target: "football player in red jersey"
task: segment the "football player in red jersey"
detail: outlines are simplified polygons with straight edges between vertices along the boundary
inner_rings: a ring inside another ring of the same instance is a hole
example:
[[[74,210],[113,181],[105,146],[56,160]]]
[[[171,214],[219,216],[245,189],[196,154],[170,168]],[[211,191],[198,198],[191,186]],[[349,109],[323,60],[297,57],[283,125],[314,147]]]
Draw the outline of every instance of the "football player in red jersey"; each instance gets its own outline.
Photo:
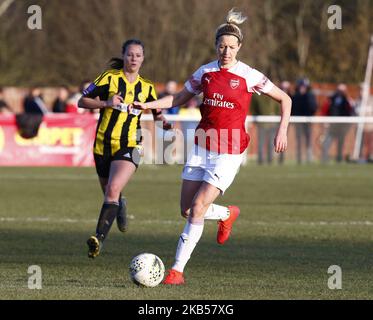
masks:
[[[203,93],[203,102],[201,106],[201,114],[202,118],[196,130],[195,137],[195,144],[190,153],[182,174],[182,186],[180,203],[182,216],[188,219],[179,240],[174,264],[165,279],[163,284],[170,284],[179,285],[184,283],[183,270],[202,234],[205,219],[213,219],[218,220],[217,242],[222,245],[228,240],[234,222],[240,214],[240,209],[234,205],[226,207],[214,204],[215,199],[226,190],[233,181],[242,161],[244,153],[249,143],[249,138],[245,129],[245,121],[252,94],[265,94],[281,104],[281,119],[274,142],[275,151],[279,153],[285,151],[287,147],[287,132],[291,109],[291,98],[284,92],[273,84],[266,76],[237,59],[237,55],[242,45],[243,35],[238,25],[247,20],[241,13],[230,10],[225,23],[219,26],[216,31],[215,45],[218,59],[199,68],[185,84],[183,90],[177,93],[149,103],[134,102],[133,107],[138,109],[169,108],[176,105],[182,105],[194,96]]]

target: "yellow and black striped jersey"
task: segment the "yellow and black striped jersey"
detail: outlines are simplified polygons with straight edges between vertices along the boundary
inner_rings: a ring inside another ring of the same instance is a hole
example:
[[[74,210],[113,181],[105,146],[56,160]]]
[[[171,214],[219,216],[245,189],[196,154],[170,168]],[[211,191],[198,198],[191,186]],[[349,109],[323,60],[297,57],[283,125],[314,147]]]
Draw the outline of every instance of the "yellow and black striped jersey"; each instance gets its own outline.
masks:
[[[100,111],[100,116],[98,121],[94,146],[94,153],[100,155],[113,155],[122,148],[129,147],[136,147],[141,141],[141,131],[140,121],[141,113],[137,115],[127,113],[111,108],[102,108]],[[129,104],[135,101],[146,102],[157,100],[154,84],[150,81],[138,76],[136,80],[131,84],[127,79],[123,71],[124,70],[110,69],[98,76],[83,93],[84,97],[94,98],[98,97],[102,100],[109,100],[113,95],[117,94],[122,96],[125,103]]]

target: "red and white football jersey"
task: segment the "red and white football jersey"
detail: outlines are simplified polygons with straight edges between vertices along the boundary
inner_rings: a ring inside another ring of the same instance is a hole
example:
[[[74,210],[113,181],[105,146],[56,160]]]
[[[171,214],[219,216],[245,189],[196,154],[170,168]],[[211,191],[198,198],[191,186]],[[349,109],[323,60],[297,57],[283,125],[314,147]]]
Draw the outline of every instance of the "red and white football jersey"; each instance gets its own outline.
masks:
[[[265,76],[262,73],[239,61],[235,65],[228,69],[220,68],[217,60],[199,68],[184,85],[188,91],[197,95],[203,92],[203,102],[201,106],[201,112],[202,118],[196,130],[195,143],[209,150],[220,153],[241,154],[247,147],[250,139],[245,129],[245,120],[249,109],[252,93],[260,94],[269,92],[273,87],[273,83]]]

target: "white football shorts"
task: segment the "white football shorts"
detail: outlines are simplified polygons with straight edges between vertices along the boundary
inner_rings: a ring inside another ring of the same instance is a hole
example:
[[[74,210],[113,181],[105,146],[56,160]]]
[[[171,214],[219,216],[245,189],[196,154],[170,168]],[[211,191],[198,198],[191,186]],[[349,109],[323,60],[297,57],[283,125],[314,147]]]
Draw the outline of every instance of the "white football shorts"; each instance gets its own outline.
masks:
[[[241,164],[243,160],[244,153],[240,154],[221,154],[207,150],[195,144],[191,149],[186,163],[183,170],[182,179],[194,181],[204,181],[212,185],[221,190],[223,195],[226,189],[230,186],[239,170]]]

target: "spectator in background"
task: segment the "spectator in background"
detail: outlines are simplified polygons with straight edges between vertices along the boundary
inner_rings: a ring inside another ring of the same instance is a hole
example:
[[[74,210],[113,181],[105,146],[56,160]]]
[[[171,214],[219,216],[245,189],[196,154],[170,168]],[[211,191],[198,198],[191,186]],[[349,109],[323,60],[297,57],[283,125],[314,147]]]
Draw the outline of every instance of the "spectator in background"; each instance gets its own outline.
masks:
[[[79,108],[78,106],[78,102],[79,100],[82,96],[82,92],[86,89],[87,89],[90,84],[90,80],[84,80],[80,83],[78,92],[73,93],[68,99],[67,99],[65,112],[70,113],[98,113],[100,109],[87,109]]]
[[[333,95],[329,98],[323,106],[321,111],[321,115],[326,116],[350,116],[354,115],[353,103],[351,99],[347,96],[347,88],[345,84],[342,83],[338,85],[337,89]],[[336,162],[342,162],[343,158],[343,149],[345,138],[347,134],[351,124],[345,123],[331,123],[325,125],[326,134],[322,146],[322,162],[326,163],[329,159],[329,150],[333,140],[337,140],[337,149]]]
[[[289,81],[285,80],[281,82],[280,87],[281,89],[291,97],[293,96],[292,90],[291,89],[291,85]]]
[[[57,97],[53,103],[52,111],[55,113],[62,113],[66,112],[66,108],[67,102],[68,99],[70,94],[69,90],[66,86],[62,86],[59,90],[58,96]]]
[[[165,91],[159,94],[159,99],[165,96],[172,95],[177,93],[177,82],[172,80],[171,80],[167,82],[165,87]],[[176,106],[166,110],[167,114],[178,114],[180,109],[180,106]]]
[[[168,162],[165,156],[166,155],[166,151],[169,147],[172,144],[176,141],[177,137],[173,136],[172,137],[172,133],[162,130],[157,129],[156,133],[158,144],[160,139],[162,140],[163,149],[162,154],[162,163],[164,164],[168,163]],[[159,94],[159,99],[166,96],[176,94],[177,92],[177,82],[172,80],[171,80],[166,83],[164,91]],[[180,106],[175,106],[169,109],[162,110],[162,113],[166,114],[175,115],[179,113]],[[173,121],[168,122],[175,128],[179,128],[180,123]],[[179,160],[177,155],[176,161]],[[161,156],[160,154],[156,157]],[[160,160],[155,160],[158,161]]]
[[[293,104],[292,112],[292,116],[313,116],[317,109],[317,105],[315,96],[312,91],[309,80],[305,78],[297,80],[295,93],[292,98]],[[303,141],[306,149],[306,162],[309,163],[311,162],[313,157],[312,150],[312,130],[311,123],[295,123],[296,141],[296,149],[297,163],[300,164],[302,163],[302,153]]]
[[[263,164],[265,161],[269,164],[271,164],[273,160],[273,142],[275,138],[277,130],[277,123],[271,122],[256,122],[257,130],[257,136],[258,140],[257,145],[258,149],[257,151],[258,155],[257,160],[258,164]],[[279,110],[278,103],[272,99],[264,95],[259,96],[253,94],[251,104],[251,111],[252,115],[257,116],[266,115],[270,116],[279,115]],[[282,163],[283,157],[279,157],[279,163]],[[264,153],[266,150],[266,158],[265,160]],[[283,153],[279,154],[282,155]]]
[[[35,87],[30,90],[29,94],[25,97],[23,104],[24,108],[24,113],[28,114],[32,114],[43,115],[49,112],[44,102],[41,94],[41,90]]]
[[[26,139],[30,139],[36,137],[38,133],[39,128],[43,120],[43,116],[49,112],[42,98],[41,91],[39,88],[33,87],[30,91],[28,95],[24,98],[23,105],[24,109],[23,112],[16,115],[16,121],[18,132],[22,137]]]
[[[0,87],[0,114],[11,114],[13,113],[10,108],[9,106],[4,99],[3,89],[4,88]]]

